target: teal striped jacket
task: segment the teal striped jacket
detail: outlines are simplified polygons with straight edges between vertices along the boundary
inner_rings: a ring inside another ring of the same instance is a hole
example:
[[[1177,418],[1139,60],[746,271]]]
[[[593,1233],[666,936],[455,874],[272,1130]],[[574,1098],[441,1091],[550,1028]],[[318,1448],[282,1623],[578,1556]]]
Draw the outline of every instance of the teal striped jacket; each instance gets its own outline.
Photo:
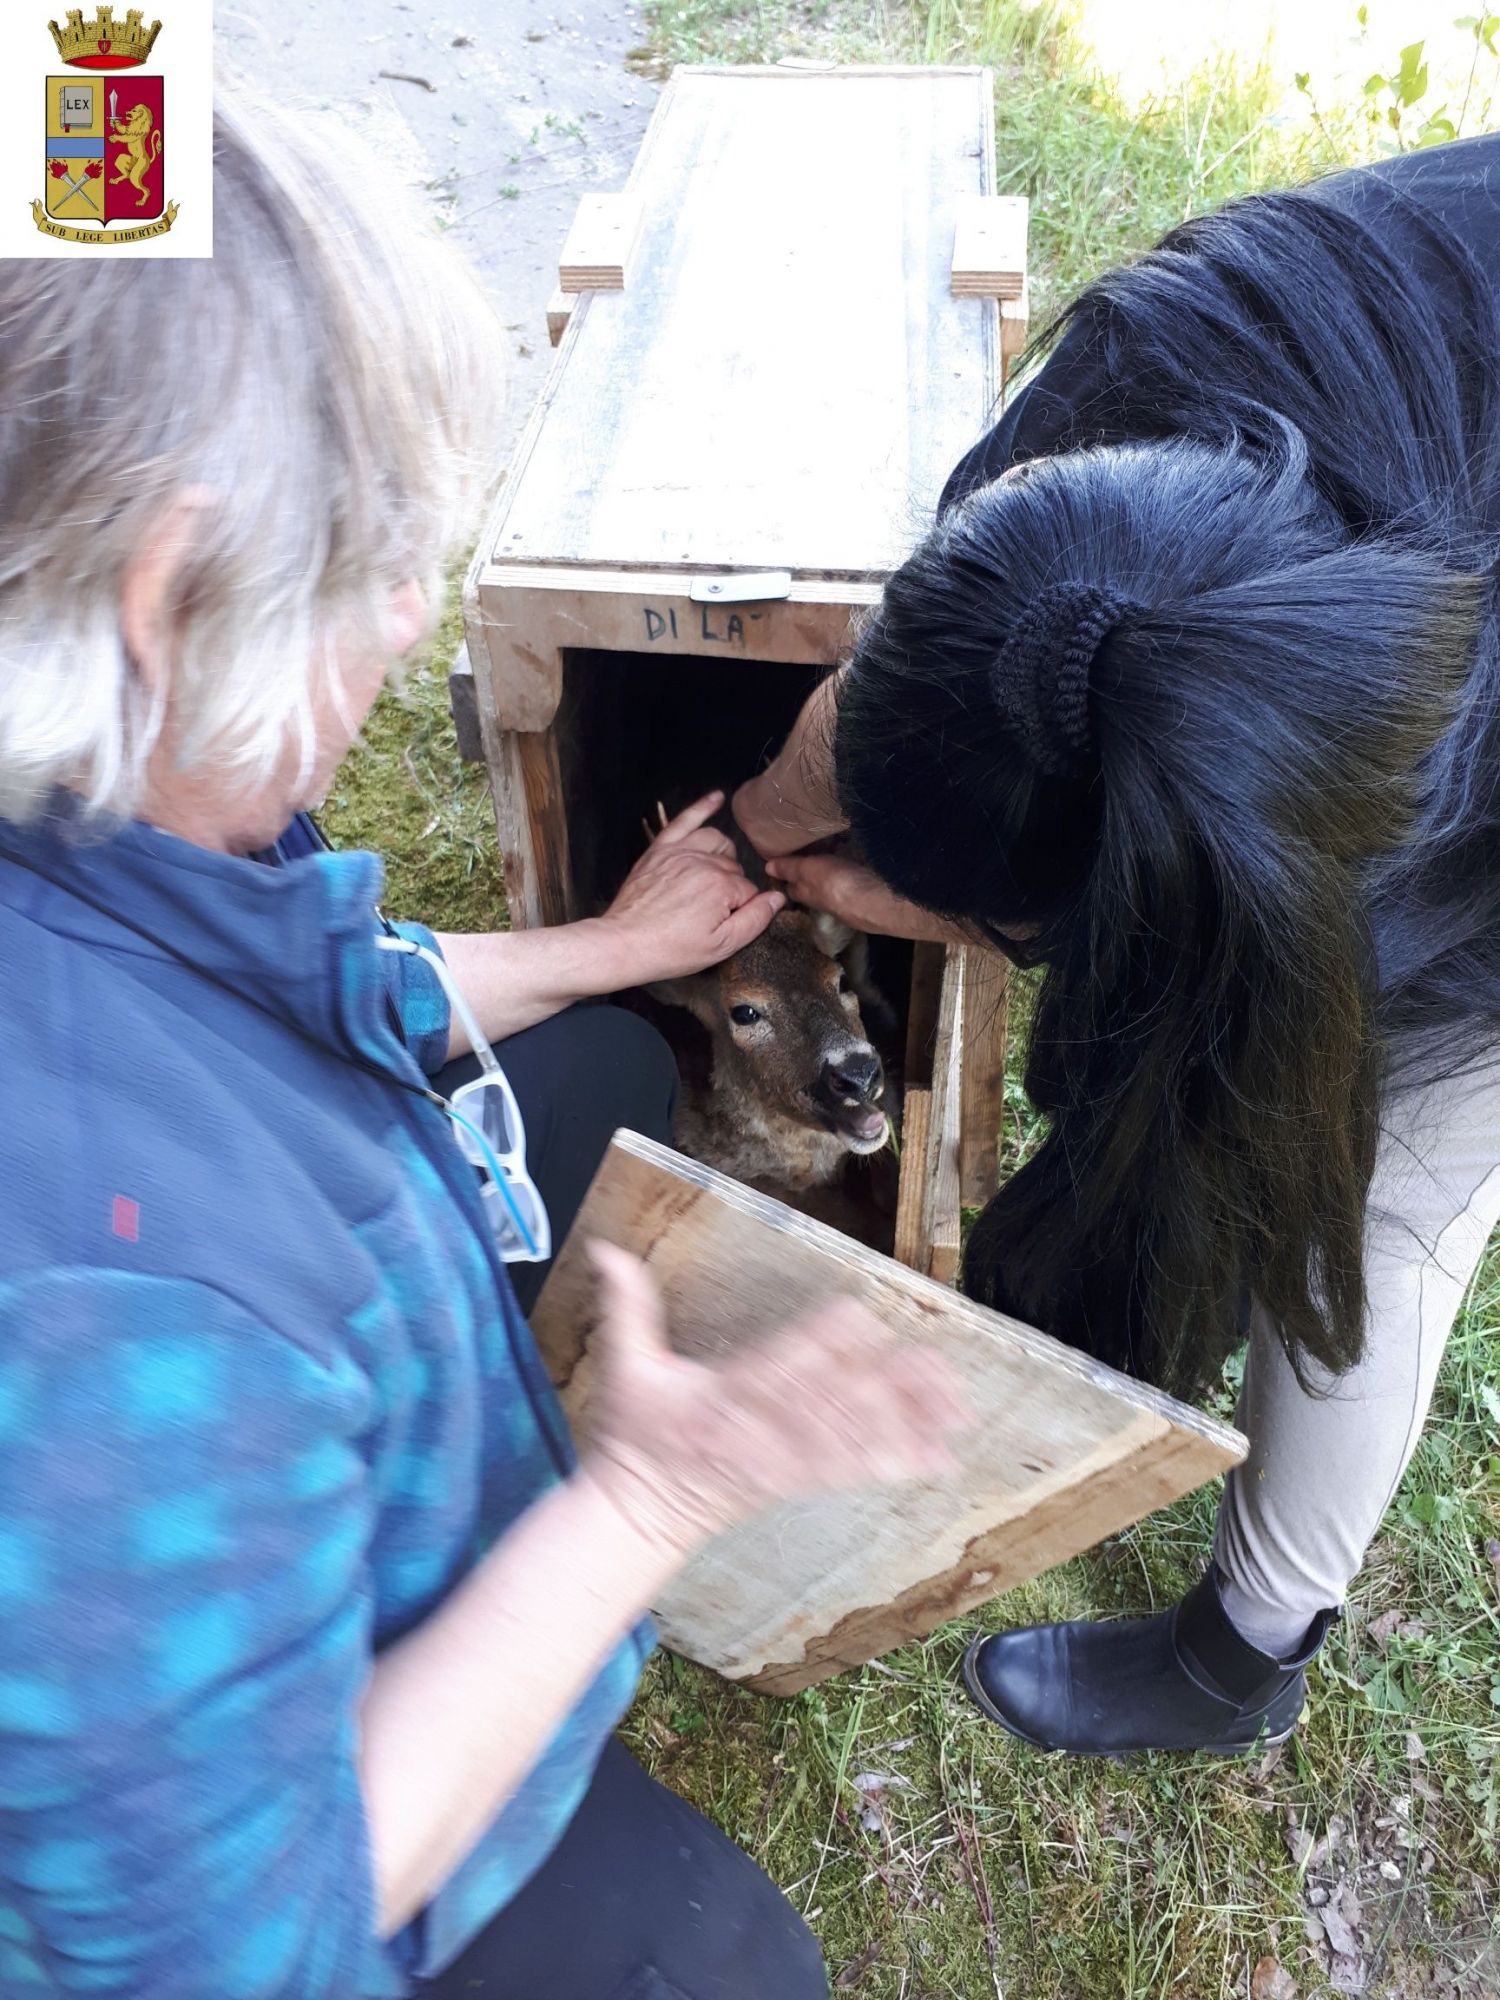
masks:
[[[313,854],[278,867],[210,854],[138,825],[94,841],[0,824],[0,1880],[0,1991],[10,2000],[86,1994],[133,2000],[335,2000],[398,1995],[445,1966],[526,1880],[559,1838],[635,1685],[649,1639],[644,1627],[615,1653],[511,1803],[421,1917],[387,1945],[377,1941],[370,1855],[355,1762],[358,1705],[373,1657],[429,1614],[513,1519],[572,1466],[563,1422],[484,1226],[474,1183],[441,1113],[408,1088],[443,1060],[449,1022],[438,982],[417,960],[375,949],[379,864],[367,854]]]

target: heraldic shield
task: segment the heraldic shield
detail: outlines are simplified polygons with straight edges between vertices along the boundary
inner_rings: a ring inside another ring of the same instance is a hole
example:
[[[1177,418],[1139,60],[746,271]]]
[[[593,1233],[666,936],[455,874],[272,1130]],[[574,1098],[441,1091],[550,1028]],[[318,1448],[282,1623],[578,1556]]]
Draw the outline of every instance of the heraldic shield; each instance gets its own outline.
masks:
[[[71,75],[47,77],[47,162],[46,213],[58,221],[77,226],[152,222],[164,213],[163,155],[164,78],[117,72],[89,76]]]

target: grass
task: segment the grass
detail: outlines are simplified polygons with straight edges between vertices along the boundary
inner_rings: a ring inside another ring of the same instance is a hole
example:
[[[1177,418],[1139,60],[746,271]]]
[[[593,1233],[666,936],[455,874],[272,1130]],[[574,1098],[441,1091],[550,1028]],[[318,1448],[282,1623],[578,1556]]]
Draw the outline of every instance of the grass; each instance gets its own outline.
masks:
[[[1121,1767],[1043,1758],[976,1724],[956,1684],[956,1661],[975,1620],[783,1705],[762,1700],[665,1656],[654,1662],[626,1731],[651,1766],[754,1853],[816,1925],[840,1989],[876,2000],[1025,1996],[1023,2000],[1281,1999],[1268,1960],[1284,1967],[1304,1997],[1346,1991],[1465,2000],[1500,1989],[1500,1259],[1493,1249],[1452,1342],[1431,1424],[1356,1590],[1356,1601],[1314,1669],[1310,1715],[1294,1744],[1269,1758],[1231,1766],[1156,1758]],[[1000,185],[1030,193],[1038,318],[1098,269],[1140,247],[1188,212],[1369,155],[1381,136],[1362,103],[1288,118],[1271,77],[1209,64],[1171,98],[1132,106],[1090,71],[1059,7],[1002,0],[942,0],[908,9],[843,0],[651,0],[652,43],[631,65],[795,55],[994,64]],[[459,929],[503,921],[503,897],[483,776],[459,764],[446,706],[445,670],[459,638],[453,600],[432,648],[378,710],[325,815],[336,839],[378,847],[390,860],[390,907]],[[987,1626],[1167,1605],[1192,1581],[1209,1542],[1215,1494],[1208,1490],[989,1607]],[[1005,1162],[1015,1164],[1033,1130],[1018,1080],[1011,1078]],[[1357,1970],[1325,1945],[1341,1914],[1362,1948]]]
[[[462,763],[448,701],[447,671],[462,642],[461,569],[450,577],[443,613],[431,640],[409,667],[401,684],[383,695],[367,725],[360,745],[342,767],[319,819],[338,846],[367,848],[381,854],[386,864],[386,899],[392,914],[416,917],[440,930],[485,930],[505,927],[507,916],[490,799],[482,768]]]

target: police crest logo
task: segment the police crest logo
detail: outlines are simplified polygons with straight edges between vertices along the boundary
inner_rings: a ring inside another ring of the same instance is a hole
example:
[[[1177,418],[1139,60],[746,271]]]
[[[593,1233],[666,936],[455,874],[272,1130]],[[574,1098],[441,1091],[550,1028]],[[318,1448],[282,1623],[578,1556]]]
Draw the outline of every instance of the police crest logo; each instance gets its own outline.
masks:
[[[0,149],[0,255],[204,256],[212,253],[212,0],[174,0],[164,20],[153,10],[107,4],[68,9],[61,22],[38,15],[33,37],[36,61],[0,80],[8,146]],[[18,189],[14,107],[32,104],[27,181]]]
[[[139,227],[164,234],[176,220],[179,205],[164,198],[164,79],[160,74],[139,74],[163,29],[160,19],[146,27],[141,10],[132,8],[118,24],[111,6],[101,6],[92,20],[84,21],[80,8],[69,11],[65,28],[49,23],[62,62],[89,74],[47,76],[46,203],[34,203],[34,218],[42,230],[66,229],[72,242],[96,233],[111,241],[130,241]],[[117,222],[127,226],[108,234]]]

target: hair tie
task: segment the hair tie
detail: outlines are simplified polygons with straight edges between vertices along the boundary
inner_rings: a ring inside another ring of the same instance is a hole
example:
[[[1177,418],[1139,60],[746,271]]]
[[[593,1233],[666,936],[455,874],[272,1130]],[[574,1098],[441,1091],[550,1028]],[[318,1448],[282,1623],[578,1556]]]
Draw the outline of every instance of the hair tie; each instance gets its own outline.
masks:
[[[1031,759],[1046,776],[1078,776],[1096,757],[1089,703],[1091,670],[1100,645],[1128,611],[1136,608],[1131,601],[1103,587],[1083,582],[1064,581],[1045,587],[1025,607],[990,670],[993,696]]]

